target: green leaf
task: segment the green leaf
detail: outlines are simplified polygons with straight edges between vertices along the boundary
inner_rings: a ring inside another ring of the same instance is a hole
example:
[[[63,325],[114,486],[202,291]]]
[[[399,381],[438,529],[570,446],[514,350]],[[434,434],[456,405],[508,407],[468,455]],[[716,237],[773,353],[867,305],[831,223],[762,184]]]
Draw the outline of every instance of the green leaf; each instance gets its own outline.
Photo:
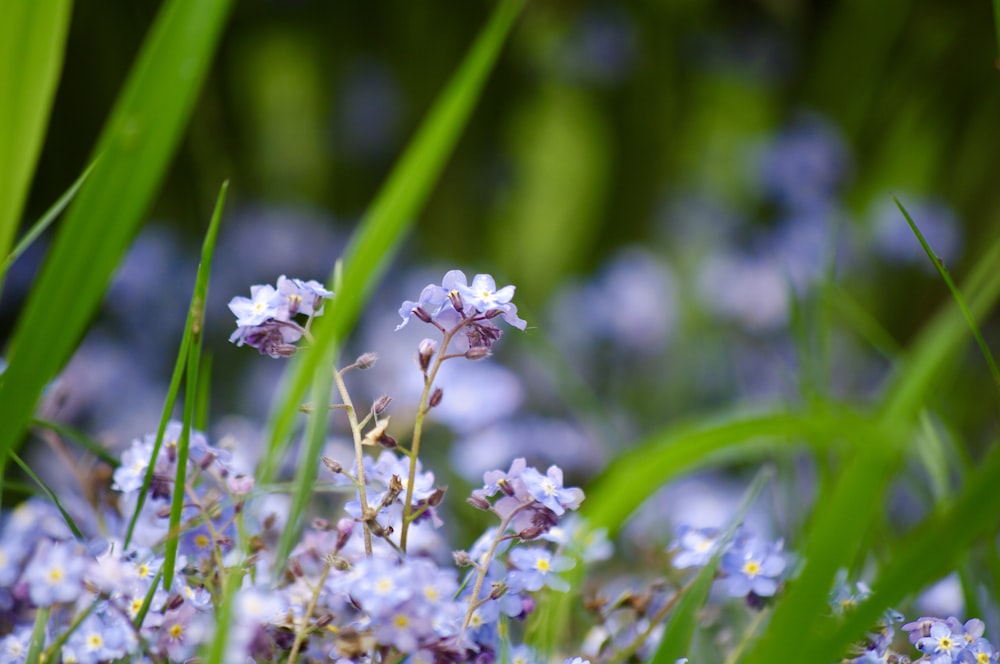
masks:
[[[98,306],[111,275],[144,216],[161,181],[189,115],[219,37],[232,0],[171,0],[161,10],[94,151],[101,159],[71,205],[13,333],[7,353],[9,365],[0,389],[0,460],[20,440],[42,389],[67,361]]]
[[[384,271],[405,233],[419,213],[468,119],[524,0],[502,0],[460,67],[438,99],[368,211],[345,253],[343,275],[334,304],[325,315],[317,320],[313,330],[316,343],[294,358],[288,385],[270,418],[269,445],[257,473],[258,484],[263,486],[271,481],[282,456],[318,363],[330,356],[330,351],[340,344],[357,318],[362,305]]]
[[[0,255],[7,255],[20,222],[23,208],[41,149],[51,108],[61,71],[72,6],[71,0],[31,0],[0,3],[0,99],[5,100],[0,106]]]

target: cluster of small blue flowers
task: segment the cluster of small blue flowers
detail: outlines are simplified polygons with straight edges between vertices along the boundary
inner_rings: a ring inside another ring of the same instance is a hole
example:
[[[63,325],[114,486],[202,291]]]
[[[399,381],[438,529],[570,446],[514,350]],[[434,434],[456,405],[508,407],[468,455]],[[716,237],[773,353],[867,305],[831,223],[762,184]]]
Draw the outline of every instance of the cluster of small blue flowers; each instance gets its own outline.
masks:
[[[726,594],[732,597],[762,598],[774,596],[789,565],[789,558],[783,551],[783,540],[769,541],[748,533],[739,532],[723,551],[719,567],[722,584]],[[673,564],[677,569],[705,566],[718,549],[720,534],[718,530],[709,528],[698,529],[687,525],[677,527],[675,539],[668,549],[675,552]]]
[[[251,287],[251,298],[237,296],[230,301],[229,308],[237,318],[237,328],[229,338],[239,346],[246,344],[274,358],[287,357],[295,353],[297,342],[304,336],[308,337],[310,324],[313,318],[323,313],[324,300],[332,298],[333,293],[314,280],[288,279],[283,275],[278,278],[276,285],[255,285]],[[301,324],[296,321],[296,317],[302,315],[307,319]]]
[[[144,480],[155,447],[155,434],[136,441],[123,455],[121,465],[114,471],[113,488],[123,494],[115,505],[104,505],[97,513],[74,520],[78,527],[86,527],[85,542],[76,539],[55,506],[35,499],[25,502],[9,515],[0,538],[0,622],[13,628],[0,643],[0,662],[25,661],[34,613],[43,609],[49,612],[46,643],[52,658],[66,662],[93,663],[137,656],[140,652],[178,662],[194,656],[197,648],[209,635],[214,619],[212,597],[205,580],[218,573],[222,555],[232,547],[237,517],[253,484],[252,479],[235,474],[227,464],[228,453],[208,445],[203,435],[195,432],[190,439],[183,532],[180,538],[179,574],[169,588],[162,588],[162,545],[169,532],[169,502],[174,490],[181,425],[173,422],[165,430],[148,487],[143,493]],[[129,548],[123,545],[131,515],[139,508]]]
[[[413,316],[436,327],[441,331],[453,333],[464,328],[467,348],[489,350],[494,342],[500,338],[501,332],[491,321],[499,316],[511,326],[521,330],[526,329],[526,322],[517,316],[517,307],[511,301],[516,288],[509,284],[497,290],[494,278],[487,274],[476,274],[470,285],[464,272],[453,269],[444,275],[441,285],[429,284],[422,291],[417,301],[404,301],[399,311],[402,321],[396,329],[405,327]]]
[[[956,617],[944,619],[933,617],[923,617],[902,625],[902,631],[907,632],[910,642],[922,655],[913,661],[908,656],[893,649],[896,633],[895,624],[902,623],[905,619],[901,612],[891,609],[885,612],[879,622],[876,631],[869,634],[865,643],[857,649],[857,656],[844,661],[853,664],[907,664],[912,663],[943,664],[989,664],[998,660],[998,653],[990,642],[984,638],[985,624],[980,619],[971,619],[963,623]],[[829,603],[836,615],[843,615],[871,594],[870,588],[862,582],[848,583],[845,571],[840,571]]]

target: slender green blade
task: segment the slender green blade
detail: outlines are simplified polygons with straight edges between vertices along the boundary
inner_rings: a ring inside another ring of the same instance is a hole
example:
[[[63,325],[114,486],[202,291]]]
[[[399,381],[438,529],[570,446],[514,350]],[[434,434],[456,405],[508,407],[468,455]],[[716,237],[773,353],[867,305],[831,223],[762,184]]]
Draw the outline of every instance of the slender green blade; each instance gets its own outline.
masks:
[[[72,2],[68,0],[33,0],[0,3],[0,99],[5,100],[0,106],[0,255],[7,255],[19,224],[23,208],[41,149],[51,108],[62,67],[66,37],[71,16]]]
[[[163,567],[163,583],[165,589],[171,589],[179,539],[179,530],[185,498],[187,463],[191,431],[198,407],[205,404],[198,392],[198,385],[202,378],[199,368],[204,328],[204,320],[210,274],[217,236],[228,189],[228,181],[221,186],[203,246],[186,327],[189,340],[187,344],[187,358],[185,363],[186,383],[182,431],[177,450],[175,483],[171,504],[169,534],[166,543],[165,561]],[[156,449],[150,463],[150,470],[155,465]]]
[[[74,182],[66,192],[62,195],[24,235],[0,264],[0,282],[10,267],[31,245],[62,213],[73,199],[77,192],[93,169],[96,164],[91,164]]]
[[[995,386],[1000,390],[1000,372],[993,356],[980,331],[979,327],[962,294],[952,279],[949,272],[941,260],[934,252],[909,213],[898,199],[893,197],[894,202],[904,217],[937,271],[949,289],[979,346],[993,378]]]
[[[84,537],[82,533],[77,526],[71,516],[66,510],[56,494],[17,454],[10,452],[11,457],[20,468],[38,485],[59,511],[65,521],[75,537],[82,541]]]
[[[53,421],[37,419],[31,419],[31,425],[37,427],[50,430],[64,438],[75,441],[93,455],[113,467],[120,466],[120,460],[105,449],[102,444],[83,433],[71,427]]]
[[[727,414],[716,418],[698,420],[694,424],[672,427],[651,437],[615,459],[587,490],[587,498],[580,511],[594,528],[606,527],[612,536],[638,506],[660,486],[684,472],[697,468],[726,461],[757,459],[776,451],[797,449],[802,444],[833,445],[838,433],[850,428],[869,426],[863,419],[845,410],[816,406],[801,412],[779,412],[748,416]]]
[[[469,118],[482,89],[524,0],[502,0],[460,67],[440,96],[373,203],[353,238],[345,256],[342,285],[336,294],[335,304],[326,315],[318,319],[314,328],[315,345],[298,356],[292,367],[288,387],[272,413],[269,436],[269,448],[258,468],[258,484],[265,484],[271,481],[315,372],[315,366],[341,342],[356,319],[362,305],[386,267],[402,238],[420,211]]]
[[[67,361],[97,307],[113,271],[144,216],[164,174],[214,52],[231,0],[170,0],[160,12],[95,150],[101,159],[70,207],[16,327],[7,353],[9,364],[0,392],[0,459],[21,438],[42,389]]]
[[[678,659],[687,656],[697,622],[697,613],[705,604],[720,561],[725,550],[734,537],[739,527],[744,521],[751,506],[767,482],[774,475],[773,470],[765,466],[756,476],[746,492],[737,511],[717,541],[715,552],[709,562],[699,572],[691,586],[679,602],[672,613],[661,641],[652,660],[652,664],[674,664]]]

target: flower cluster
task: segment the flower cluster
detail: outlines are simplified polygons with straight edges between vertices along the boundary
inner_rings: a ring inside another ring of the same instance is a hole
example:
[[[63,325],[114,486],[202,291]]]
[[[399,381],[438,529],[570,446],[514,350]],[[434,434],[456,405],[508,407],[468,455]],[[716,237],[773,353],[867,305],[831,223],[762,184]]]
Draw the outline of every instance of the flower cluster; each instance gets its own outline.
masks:
[[[185,493],[188,498],[182,514],[183,531],[179,539],[178,573],[167,588],[162,586],[163,545],[169,534],[170,499],[174,493],[182,426],[174,421],[167,426],[154,458],[155,433],[133,442],[113,475],[113,488],[122,494],[117,501],[91,514],[78,514],[75,522],[86,540],[78,541],[55,506],[34,499],[22,504],[7,518],[0,543],[0,593],[5,607],[3,621],[15,629],[0,642],[0,661],[23,661],[34,610],[49,610],[47,646],[66,662],[92,663],[137,657],[141,653],[175,661],[190,659],[210,634],[214,619],[213,598],[205,583],[219,573],[221,559],[233,546],[237,516],[253,481],[232,471],[226,451],[210,446],[203,435],[193,431],[189,439]],[[132,515],[136,515],[130,542],[124,546]]]
[[[324,300],[332,298],[333,293],[314,280],[288,279],[283,275],[278,278],[276,285],[255,285],[251,287],[251,298],[236,296],[229,302],[229,308],[237,318],[237,328],[229,338],[239,346],[246,344],[274,358],[291,356],[295,352],[297,343],[303,336],[307,336],[312,319],[323,313]],[[295,320],[303,315],[306,321],[301,324]]]
[[[510,284],[497,290],[494,278],[487,274],[476,274],[470,285],[463,271],[451,270],[444,275],[441,285],[429,284],[422,291],[417,301],[404,301],[399,311],[402,321],[395,329],[400,330],[414,317],[433,325],[443,332],[454,331],[464,328],[468,347],[489,349],[502,333],[491,321],[499,316],[512,327],[522,330],[526,329],[526,322],[517,316],[517,307],[511,302],[516,288]]]
[[[782,540],[771,542],[741,531],[723,550],[719,567],[719,572],[725,592],[732,597],[764,598],[774,596],[789,565],[789,559],[783,552]],[[679,569],[706,565],[718,549],[720,533],[716,529],[708,528],[699,529],[686,525],[680,525],[676,531],[676,537],[668,549],[675,553],[673,564]]]

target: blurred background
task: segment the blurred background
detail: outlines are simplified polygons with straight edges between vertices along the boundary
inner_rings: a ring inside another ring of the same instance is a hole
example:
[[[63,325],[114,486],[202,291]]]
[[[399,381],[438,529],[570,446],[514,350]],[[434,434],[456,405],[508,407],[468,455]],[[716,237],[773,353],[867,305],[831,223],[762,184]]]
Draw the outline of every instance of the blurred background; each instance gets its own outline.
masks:
[[[928,317],[951,297],[891,200],[897,195],[959,282],[985,246],[1000,237],[1000,190],[995,169],[1000,147],[1000,76],[990,3],[904,0],[812,2],[802,0],[617,2],[530,1],[441,180],[365,315],[348,354],[374,350],[383,358],[372,371],[351,378],[361,400],[392,394],[394,421],[404,423],[417,398],[416,342],[431,331],[414,324],[395,334],[398,305],[453,268],[494,274],[499,285],[511,283],[529,330],[507,332],[493,361],[449,367],[436,435],[453,472],[474,483],[481,472],[523,453],[537,463],[559,462],[579,481],[591,476],[621,448],[666,425],[722,407],[749,407],[814,398],[870,399]],[[221,435],[258,439],[284,364],[226,342],[235,324],[226,302],[282,275],[325,281],[357,221],[493,8],[491,2],[239,1],[171,173],[79,352],[50,393],[49,413],[119,447],[156,427],[193,284],[198,250],[221,181],[232,180],[211,287],[206,347],[213,365],[212,417]],[[61,84],[26,218],[37,218],[79,175],[158,4],[108,0],[76,3]],[[998,429],[987,370],[973,343],[940,390],[939,412],[944,430],[969,437],[973,451]],[[6,335],[45,251],[44,239],[14,267],[0,304],[0,322]],[[996,321],[985,322],[986,338],[996,340]]]

